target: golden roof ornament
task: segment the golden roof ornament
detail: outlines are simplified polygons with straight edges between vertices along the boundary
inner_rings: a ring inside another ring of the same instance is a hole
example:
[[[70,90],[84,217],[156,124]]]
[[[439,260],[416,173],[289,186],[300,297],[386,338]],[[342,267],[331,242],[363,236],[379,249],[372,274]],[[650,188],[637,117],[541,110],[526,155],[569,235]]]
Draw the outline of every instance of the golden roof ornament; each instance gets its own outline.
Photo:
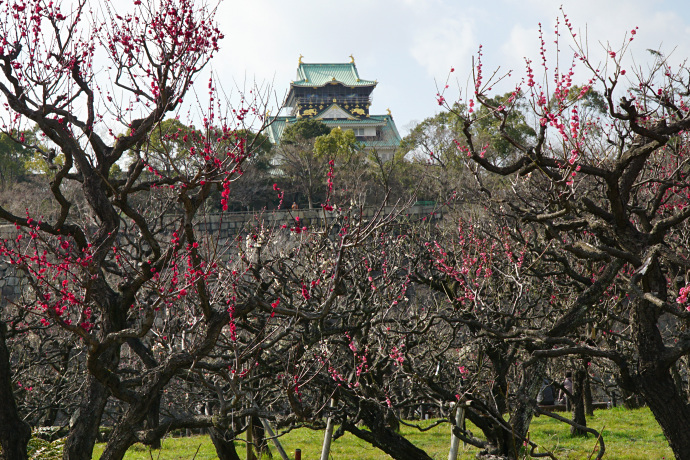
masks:
[[[386,109],[389,116],[393,115],[391,113],[391,112],[390,108],[388,108]]]
[[[353,55],[352,54],[349,56],[351,60],[350,63],[354,63],[353,64],[355,63],[355,59]]]
[[[303,64],[302,58],[304,57],[301,53],[298,59],[298,64]]]

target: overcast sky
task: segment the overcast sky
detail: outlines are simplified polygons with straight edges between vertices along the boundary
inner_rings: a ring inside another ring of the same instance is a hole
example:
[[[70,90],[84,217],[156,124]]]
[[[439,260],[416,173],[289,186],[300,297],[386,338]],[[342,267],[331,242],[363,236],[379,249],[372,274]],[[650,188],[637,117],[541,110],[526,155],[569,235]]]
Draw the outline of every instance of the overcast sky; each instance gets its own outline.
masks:
[[[403,137],[415,123],[435,114],[440,109],[435,99],[436,83],[443,85],[451,67],[456,69],[453,76],[464,87],[471,72],[472,56],[482,44],[486,73],[498,67],[515,70],[514,81],[524,74],[524,57],[538,60],[538,23],[542,23],[549,42],[553,41],[552,31],[557,18],[561,17],[558,0],[494,0],[470,2],[462,0],[224,0],[217,17],[226,36],[220,52],[213,61],[213,69],[226,89],[249,80],[270,84],[281,101],[295,76],[298,58],[302,53],[304,62],[349,62],[349,55],[353,53],[361,78],[379,81],[373,96],[372,113],[384,113],[390,108]],[[580,36],[587,36],[592,54],[604,55],[600,42],[619,49],[625,33],[636,27],[640,28],[630,50],[639,65],[650,60],[646,49],[660,49],[678,62],[690,55],[690,8],[684,0],[566,0],[561,4]],[[573,41],[564,33],[562,49],[567,50]],[[453,82],[450,89],[457,88],[457,83]]]

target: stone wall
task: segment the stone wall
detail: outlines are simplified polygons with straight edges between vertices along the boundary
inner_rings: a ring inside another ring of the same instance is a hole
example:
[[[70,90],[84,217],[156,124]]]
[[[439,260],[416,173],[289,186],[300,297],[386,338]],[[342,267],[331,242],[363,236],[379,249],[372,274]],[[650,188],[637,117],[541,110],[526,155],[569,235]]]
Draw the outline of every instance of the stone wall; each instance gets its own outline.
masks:
[[[266,228],[279,227],[283,225],[294,226],[299,217],[299,225],[311,228],[316,225],[322,224],[324,220],[334,216],[335,212],[329,212],[322,209],[302,210],[290,210],[213,214],[206,215],[198,225],[200,229],[206,231],[222,245],[222,244],[243,233],[248,232],[262,225]],[[17,299],[21,294],[24,287],[22,274],[17,272],[6,260],[0,259],[0,307],[8,300]],[[400,215],[407,218],[420,219],[425,218],[435,220],[442,219],[442,212],[433,206],[412,206]],[[14,225],[0,225],[0,239],[12,239],[16,237],[17,231]],[[379,208],[370,207],[362,209],[362,218],[366,220],[374,217]],[[386,206],[383,210],[382,216],[392,212],[396,209]]]
[[[335,211],[325,211],[321,209],[300,209],[296,210],[287,209],[272,211],[213,214],[209,215],[199,223],[200,228],[212,233],[220,232],[222,237],[227,236],[233,236],[255,226],[261,222],[266,227],[285,224],[294,225],[297,217],[302,225],[309,226],[322,223],[324,219],[335,216]],[[442,212],[433,206],[412,206],[401,215],[416,218],[429,217],[434,220],[442,218]],[[366,220],[374,217],[379,208],[373,207],[362,208],[362,217]],[[384,207],[382,216],[394,211],[395,207]]]
[[[3,261],[0,264],[0,305],[8,299],[15,299],[19,297],[24,287],[23,286],[21,274],[18,275],[11,265]]]
[[[0,258],[0,306],[3,306],[7,299],[17,299],[21,294],[24,288],[23,277],[22,273],[17,273],[16,269],[3,258]],[[17,231],[14,225],[0,225],[0,239],[12,239],[16,237]]]

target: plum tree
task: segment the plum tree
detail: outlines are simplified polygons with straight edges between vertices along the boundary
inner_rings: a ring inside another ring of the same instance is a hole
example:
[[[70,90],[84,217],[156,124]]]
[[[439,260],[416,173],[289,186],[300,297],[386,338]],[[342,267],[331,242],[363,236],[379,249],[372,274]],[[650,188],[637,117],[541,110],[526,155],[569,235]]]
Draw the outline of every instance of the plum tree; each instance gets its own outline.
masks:
[[[502,162],[487,158],[472,129],[479,119],[471,109],[457,113],[463,119],[463,136],[457,147],[475,166],[477,180],[496,175],[511,178],[510,194],[485,187],[486,197],[516,222],[514,237],[523,237],[533,230],[527,245],[532,256],[547,264],[524,279],[528,282],[552,278],[562,286],[562,306],[553,311],[554,323],[538,333],[531,359],[573,355],[606,359],[618,366],[621,387],[640,395],[655,415],[677,458],[689,458],[690,438],[681,427],[688,423],[690,412],[683,390],[674,382],[672,372],[690,352],[687,331],[688,314],[683,293],[688,280],[687,221],[690,216],[687,128],[690,124],[686,99],[689,83],[685,67],[675,68],[658,55],[649,72],[623,68],[623,58],[638,29],[631,29],[620,48],[607,48],[606,70],[591,63],[588,51],[565,15],[565,29],[571,32],[575,45],[573,55],[565,60],[562,52],[557,63],[569,62],[565,68],[547,65],[547,52],[542,37],[541,62],[526,61],[526,75],[509,97],[498,100],[489,96],[494,82],[483,78],[480,52],[467,107],[477,103],[500,123],[502,137],[512,146],[511,160]],[[526,142],[513,136],[503,127],[516,108],[515,97],[523,91],[529,101],[528,118],[536,121],[536,139]],[[606,114],[586,110],[587,94],[593,87],[604,96]],[[585,84],[576,88],[573,83],[577,77]],[[539,80],[540,71],[551,78]],[[590,340],[583,340],[587,329]]]

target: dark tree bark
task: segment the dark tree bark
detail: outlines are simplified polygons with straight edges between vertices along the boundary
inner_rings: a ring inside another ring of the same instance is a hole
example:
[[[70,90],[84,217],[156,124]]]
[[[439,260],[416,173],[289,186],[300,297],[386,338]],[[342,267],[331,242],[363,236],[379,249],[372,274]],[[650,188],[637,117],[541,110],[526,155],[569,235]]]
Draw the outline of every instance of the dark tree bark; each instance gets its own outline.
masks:
[[[532,419],[534,415],[534,407],[531,401],[536,399],[543,382],[543,378],[546,368],[546,360],[542,360],[537,361],[530,366],[523,369],[523,378],[520,387],[518,391],[519,397],[510,422],[515,432],[520,438],[524,438],[527,434]]]
[[[686,401],[689,405],[690,403],[690,356],[685,356],[683,360],[682,361],[685,367],[686,371],[686,375],[688,376],[687,381],[687,382],[684,389],[684,393],[686,396]]]
[[[149,410],[149,412],[146,419],[145,426],[146,429],[156,429],[159,425],[159,420],[160,408],[161,396],[159,393],[154,399]],[[148,446],[155,450],[161,449],[161,439],[157,436]]]
[[[121,417],[119,422],[111,433],[101,459],[106,460],[121,460],[129,449],[137,440],[135,433],[137,426],[141,426],[150,412],[150,408],[153,402],[153,397],[143,397],[133,401],[125,412]]]
[[[272,455],[268,446],[268,443],[265,437],[265,431],[261,422],[257,417],[252,416],[252,435],[253,443],[257,452],[258,458],[262,459],[265,455],[272,459]]]
[[[585,375],[584,386],[584,392],[583,394],[584,398],[584,402],[585,412],[586,416],[594,416],[593,409],[593,400],[591,386],[591,378],[589,374],[589,359],[583,358],[583,363]]]
[[[363,422],[370,430],[361,430],[354,423],[347,421],[343,424],[343,428],[354,435],[378,448],[396,460],[430,460],[431,458],[423,451],[389,427],[386,422],[383,410],[371,402],[362,400],[360,403],[360,414]]]
[[[86,382],[87,392],[78,409],[78,413],[71,423],[70,432],[63,451],[63,460],[91,460],[93,448],[97,440],[104,409],[111,394],[110,390],[98,378],[93,372],[86,375]],[[104,284],[100,284],[100,291],[106,305],[111,306],[105,312],[103,324],[104,332],[112,330],[122,330],[126,324],[121,311],[117,306],[118,296]],[[120,361],[120,347],[110,347],[100,354],[98,361],[101,368],[116,369]]]
[[[508,422],[503,424],[497,423],[508,410],[506,399],[497,398],[496,406],[502,409],[492,416],[474,417],[472,410],[467,413],[469,419],[482,430],[487,440],[488,445],[480,454],[480,456],[498,457],[510,459],[519,458],[521,447],[529,429],[534,413],[534,407],[532,403],[537,397],[543,383],[543,377],[546,365],[544,359],[535,363],[528,368],[523,370],[523,378],[517,392],[517,400]],[[510,366],[510,359],[504,359],[503,392],[507,394],[507,373]],[[491,360],[495,367],[501,359]],[[485,408],[486,413],[491,409]]]
[[[59,403],[63,398],[65,394],[66,382],[67,380],[63,378],[58,378],[55,384],[54,394],[54,404],[49,408],[43,421],[45,426],[55,426],[60,409],[60,405]],[[72,345],[61,351],[60,367],[61,371],[65,373],[68,368],[71,355]]]
[[[220,460],[241,460],[236,450],[233,440],[235,436],[233,433],[228,430],[222,431],[212,426],[209,430],[209,434],[218,456]]]
[[[0,432],[0,446],[2,450],[0,457],[9,460],[22,460],[27,458],[27,445],[31,435],[31,430],[28,424],[22,420],[19,415],[13,393],[11,377],[11,369],[9,359],[9,353],[6,343],[6,326],[4,322],[0,321]]]
[[[690,424],[690,407],[683,396],[679,393],[671,375],[670,368],[675,361],[670,360],[659,329],[657,325],[661,313],[660,309],[644,299],[636,299],[631,315],[632,337],[639,354],[638,372],[635,379],[642,396],[659,423],[677,459],[682,460],[690,459],[690,436],[687,429]],[[646,292],[657,292],[661,296],[666,296],[666,280],[655,259],[641,282]]]
[[[509,420],[502,425],[496,422],[502,419],[503,414],[495,414],[491,417],[489,416],[477,417],[472,410],[467,412],[467,418],[482,430],[487,440],[487,445],[478,457],[515,459],[519,458],[521,446],[526,438],[534,413],[533,401],[535,401],[543,383],[543,377],[546,367],[546,360],[538,360],[522,370],[523,377],[516,394],[516,401]],[[489,408],[484,409],[488,412]]]
[[[687,428],[690,424],[690,411],[687,404],[675,392],[675,386],[668,370],[645,362],[646,372],[639,378],[642,389],[642,395],[659,423],[676,458],[680,460],[690,459],[690,437],[687,432]]]
[[[63,450],[63,460],[90,460],[92,457],[92,452],[96,442],[104,408],[107,402],[109,394],[107,388],[100,383],[95,377],[89,375],[86,380],[87,392],[79,407],[79,411],[72,424],[71,429]]]
[[[584,394],[584,389],[586,377],[586,373],[580,365],[574,373],[573,386],[573,391],[572,404],[573,416],[572,420],[577,424],[581,426],[586,426]],[[570,430],[571,436],[585,436],[587,432],[573,425]]]
[[[128,346],[139,356],[145,366],[148,370],[155,368],[159,364],[154,357],[154,356],[150,349],[144,345],[142,340],[132,338],[127,341]],[[160,393],[154,396],[149,412],[144,423],[144,428],[147,430],[156,430],[159,426],[159,422],[161,398],[161,394]],[[152,449],[161,449],[161,441],[160,437],[154,437],[148,444]]]
[[[671,367],[671,374],[675,384],[677,388],[677,392],[683,397],[683,399],[687,400],[686,388],[685,388],[682,377],[680,373],[679,368],[683,361],[679,361]]]

